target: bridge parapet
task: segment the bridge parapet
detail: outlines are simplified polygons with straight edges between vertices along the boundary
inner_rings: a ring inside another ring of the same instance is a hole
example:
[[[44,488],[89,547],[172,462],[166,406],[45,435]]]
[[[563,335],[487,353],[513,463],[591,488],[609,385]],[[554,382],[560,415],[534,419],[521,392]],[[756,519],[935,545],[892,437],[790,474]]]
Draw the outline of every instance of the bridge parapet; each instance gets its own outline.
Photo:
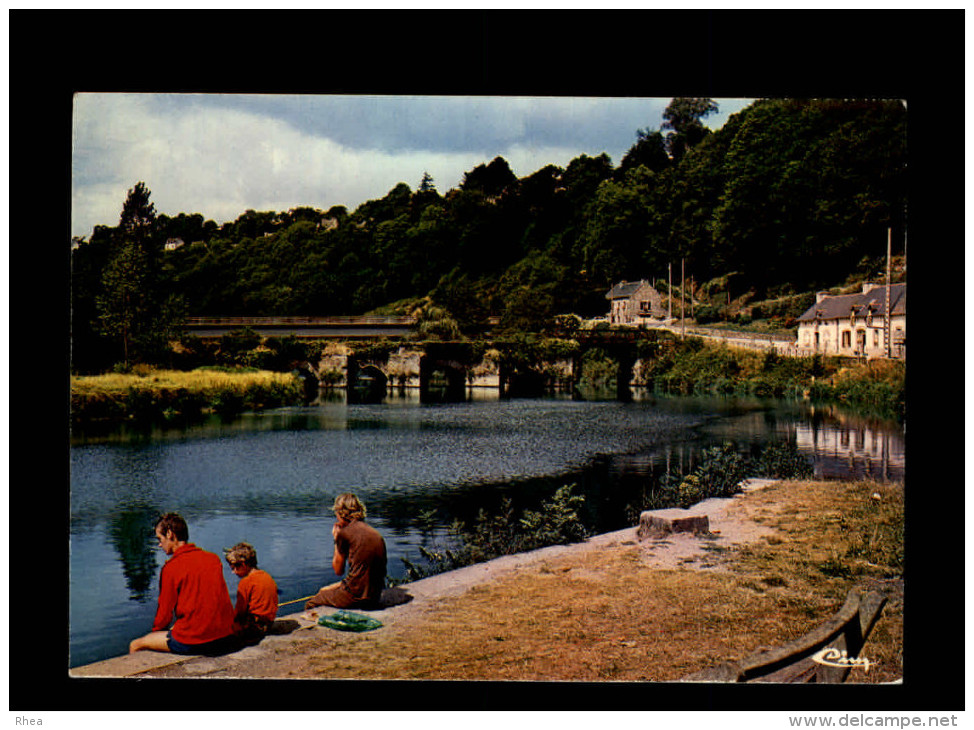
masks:
[[[417,318],[410,316],[351,316],[305,317],[234,316],[230,317],[216,316],[193,316],[185,318],[187,327],[266,327],[299,326],[313,327],[326,326],[414,326]]]

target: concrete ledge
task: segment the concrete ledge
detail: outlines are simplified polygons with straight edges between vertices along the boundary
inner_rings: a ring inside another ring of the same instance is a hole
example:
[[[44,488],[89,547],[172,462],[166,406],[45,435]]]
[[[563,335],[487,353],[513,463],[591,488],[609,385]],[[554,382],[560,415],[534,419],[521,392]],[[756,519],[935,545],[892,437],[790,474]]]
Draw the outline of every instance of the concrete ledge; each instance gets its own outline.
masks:
[[[690,532],[694,534],[709,533],[709,518],[707,514],[697,513],[677,508],[643,512],[640,516],[640,524],[636,535],[641,540],[659,538],[678,532]]]
[[[687,509],[672,508],[641,512],[637,534],[638,540],[657,539],[676,533],[691,533],[695,535],[710,533],[712,516],[721,514],[732,498],[713,498],[705,500]],[[780,480],[751,478],[742,481],[740,485],[742,492],[747,493],[766,488]]]
[[[69,677],[125,677],[180,663],[194,657],[149,651],[136,652],[138,653],[114,657],[98,662],[69,669]]]

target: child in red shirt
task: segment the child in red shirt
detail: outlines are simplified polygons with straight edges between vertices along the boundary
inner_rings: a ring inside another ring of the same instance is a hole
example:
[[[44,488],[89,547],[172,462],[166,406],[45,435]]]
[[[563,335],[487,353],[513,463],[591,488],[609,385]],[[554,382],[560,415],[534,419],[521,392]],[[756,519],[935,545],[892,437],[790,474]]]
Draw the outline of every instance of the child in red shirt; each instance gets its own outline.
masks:
[[[240,579],[237,590],[233,628],[234,634],[248,643],[257,643],[263,638],[276,617],[278,606],[278,590],[275,582],[267,572],[257,567],[257,558],[255,549],[247,543],[242,542],[225,551],[226,559],[232,570]]]

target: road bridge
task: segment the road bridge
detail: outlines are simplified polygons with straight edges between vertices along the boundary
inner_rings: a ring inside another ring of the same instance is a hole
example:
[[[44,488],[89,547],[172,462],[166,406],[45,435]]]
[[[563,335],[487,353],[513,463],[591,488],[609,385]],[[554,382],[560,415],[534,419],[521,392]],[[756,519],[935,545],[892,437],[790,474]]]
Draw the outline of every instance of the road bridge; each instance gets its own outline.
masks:
[[[186,332],[204,339],[218,338],[226,334],[248,328],[265,337],[281,337],[290,336],[307,339],[335,338],[346,339],[361,339],[404,336],[415,330],[416,318],[411,316],[343,316],[321,317],[282,317],[248,316],[221,317],[215,316],[193,316],[186,319]]]

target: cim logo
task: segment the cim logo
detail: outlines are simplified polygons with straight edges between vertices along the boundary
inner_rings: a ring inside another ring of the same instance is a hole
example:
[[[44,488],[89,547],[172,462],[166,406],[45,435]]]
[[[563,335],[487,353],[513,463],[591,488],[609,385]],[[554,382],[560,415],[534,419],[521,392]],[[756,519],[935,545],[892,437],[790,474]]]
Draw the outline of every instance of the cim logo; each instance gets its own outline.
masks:
[[[846,650],[841,650],[831,647],[827,647],[815,653],[811,658],[816,663],[826,666],[841,668],[861,668],[868,672],[869,668],[878,664],[862,656],[858,657],[849,657]]]

